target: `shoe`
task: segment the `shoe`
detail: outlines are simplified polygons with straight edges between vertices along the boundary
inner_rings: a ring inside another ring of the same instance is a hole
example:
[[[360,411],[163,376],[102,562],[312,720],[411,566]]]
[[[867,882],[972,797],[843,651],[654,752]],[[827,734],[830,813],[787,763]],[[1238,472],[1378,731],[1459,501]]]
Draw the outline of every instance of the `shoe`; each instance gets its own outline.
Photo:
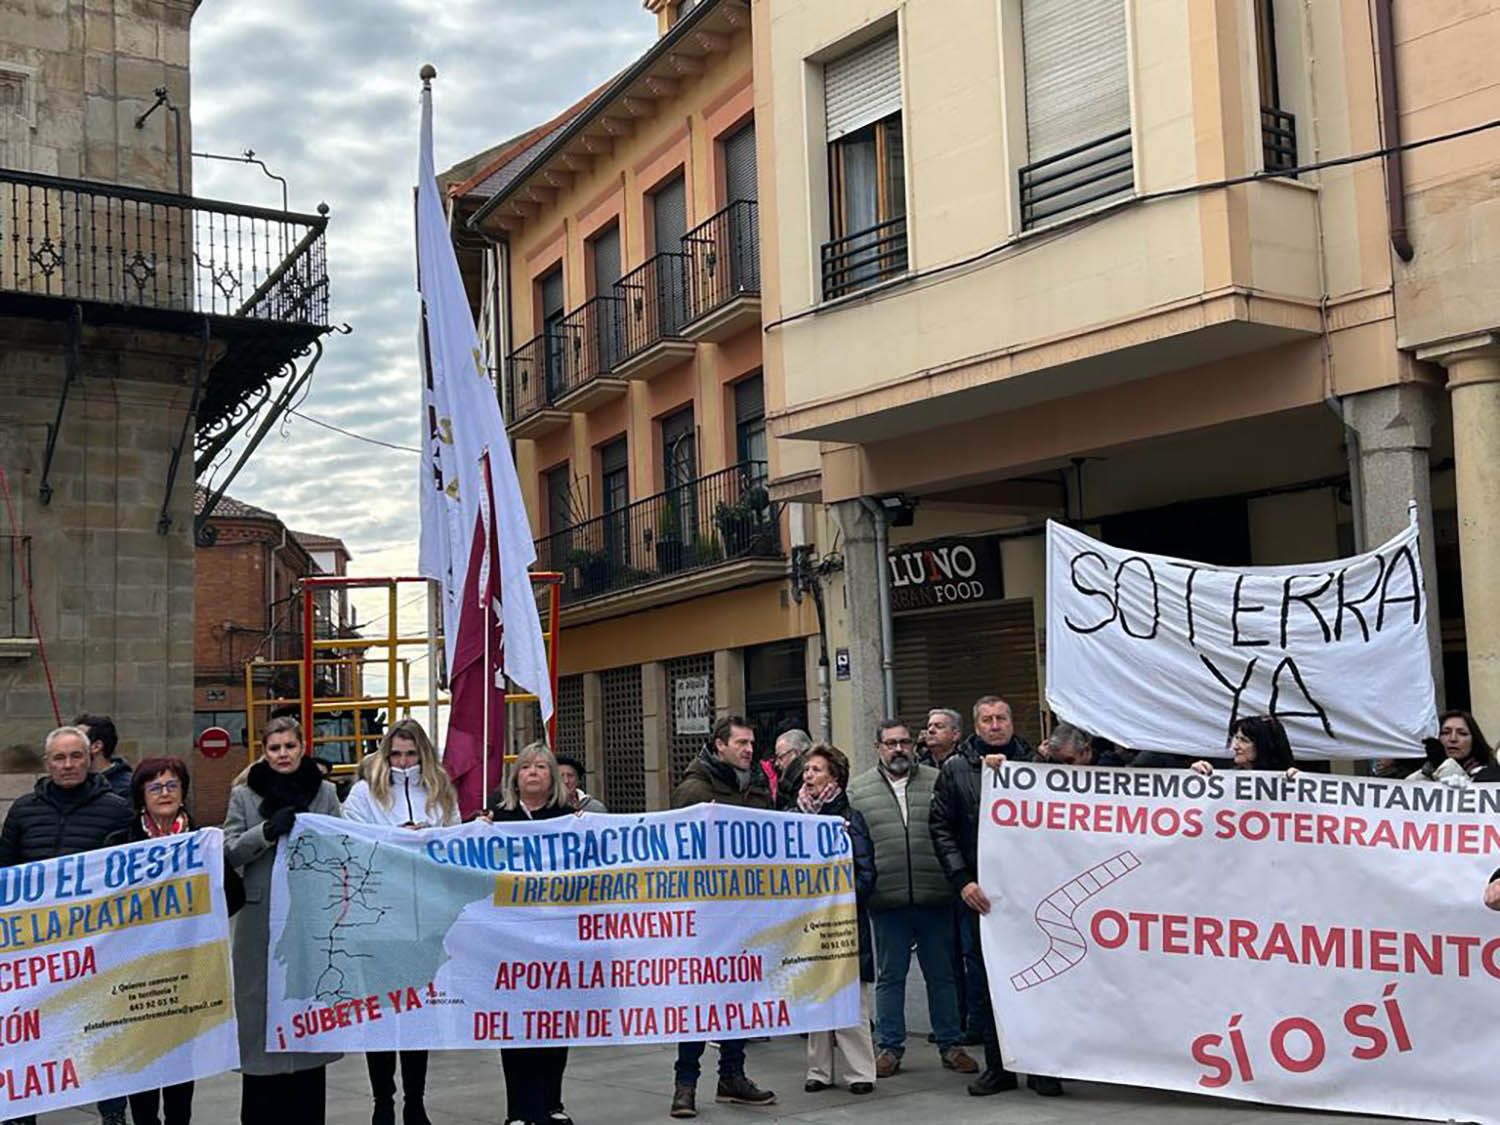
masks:
[[[719,1102],[757,1106],[764,1106],[773,1104],[777,1101],[774,1092],[761,1089],[745,1075],[738,1075],[731,1077],[720,1077],[714,1099]]]
[[[804,1091],[808,1093],[816,1093],[825,1091],[831,1088],[831,1084],[817,1079],[807,1079],[804,1084]]]
[[[976,1080],[968,1084],[967,1089],[971,1096],[988,1096],[1017,1089],[1018,1083],[1015,1074],[1003,1068],[985,1070]]]
[[[1054,1097],[1063,1096],[1065,1091],[1060,1080],[1054,1077],[1039,1075],[1030,1075],[1027,1079],[1028,1088],[1039,1096],[1048,1097]]]
[[[849,1088],[850,1093],[854,1095],[864,1095],[873,1093],[875,1087],[873,1083],[865,1082],[857,1082],[851,1084]]]
[[[371,1125],[395,1125],[395,1110],[394,1101],[380,1100],[375,1103],[371,1120]]]
[[[673,1118],[693,1118],[697,1117],[696,1100],[696,1087],[679,1084],[675,1086],[669,1114]]]
[[[876,1074],[878,1078],[887,1078],[896,1074],[901,1069],[901,1060],[899,1056],[888,1050],[883,1050],[876,1054]]]
[[[959,1046],[953,1046],[939,1053],[943,1068],[961,1073],[972,1074],[979,1072],[979,1065],[972,1057]]]
[[[566,1113],[562,1107],[557,1107],[550,1112],[548,1122],[552,1125],[574,1125],[573,1119]]]
[[[423,1100],[406,1100],[403,1105],[403,1112],[402,1121],[403,1125],[433,1125],[425,1112],[425,1106]]]
[[[123,1111],[118,1113],[111,1113],[101,1114],[101,1125],[127,1125],[126,1116]]]

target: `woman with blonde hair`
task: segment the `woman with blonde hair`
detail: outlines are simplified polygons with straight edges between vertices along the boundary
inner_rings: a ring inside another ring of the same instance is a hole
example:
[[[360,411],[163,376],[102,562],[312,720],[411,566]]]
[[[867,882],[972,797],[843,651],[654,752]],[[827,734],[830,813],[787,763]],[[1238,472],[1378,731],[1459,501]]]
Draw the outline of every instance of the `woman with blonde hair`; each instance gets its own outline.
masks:
[[[266,1050],[267,966],[271,874],[278,840],[292,832],[296,817],[304,812],[340,816],[340,807],[333,785],[325,780],[311,757],[305,754],[301,727],[295,718],[285,716],[272,719],[264,730],[262,759],[252,765],[231,792],[224,826],[226,860],[243,876],[246,903],[233,921],[231,945],[242,1076],[241,1125],[324,1125],[326,1108],[326,1065],[342,1056],[335,1054],[298,1052],[272,1053]]]
[[[459,824],[457,793],[423,727],[416,719],[407,718],[395,722],[383,735],[377,751],[362,764],[362,778],[355,783],[344,804],[343,815],[353,821],[415,830]],[[395,1125],[397,1051],[376,1051],[365,1055],[374,1105],[372,1125]],[[424,1105],[428,1058],[427,1051],[399,1051],[401,1082],[404,1098],[403,1125],[430,1125]]]
[[[506,1086],[506,1125],[573,1125],[563,1107],[562,1082],[568,1056],[567,1047],[503,1048],[501,1054]],[[502,790],[482,815],[496,823],[541,820],[575,814],[564,798],[557,762],[545,743],[538,741],[523,747],[508,771]]]

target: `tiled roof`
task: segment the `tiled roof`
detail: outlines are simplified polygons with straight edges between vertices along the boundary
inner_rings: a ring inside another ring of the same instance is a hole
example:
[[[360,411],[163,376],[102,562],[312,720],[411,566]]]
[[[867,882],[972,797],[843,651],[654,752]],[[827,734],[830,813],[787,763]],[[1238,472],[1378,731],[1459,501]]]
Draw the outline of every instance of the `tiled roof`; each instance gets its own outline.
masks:
[[[269,520],[278,521],[279,517],[274,513],[226,495],[221,497],[213,512],[213,517]],[[201,486],[196,486],[194,496],[194,515],[201,515],[207,502],[209,491]]]
[[[352,558],[351,554],[342,540],[336,537],[293,530],[291,534],[302,547],[309,552],[316,551],[339,551]]]

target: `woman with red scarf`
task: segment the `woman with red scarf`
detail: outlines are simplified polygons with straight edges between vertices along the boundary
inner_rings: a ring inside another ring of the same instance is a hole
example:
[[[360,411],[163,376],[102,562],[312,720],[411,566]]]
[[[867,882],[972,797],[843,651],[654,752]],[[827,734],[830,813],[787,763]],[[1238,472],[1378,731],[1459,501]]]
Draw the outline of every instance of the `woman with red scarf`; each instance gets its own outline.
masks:
[[[196,828],[185,808],[190,773],[182,759],[175,757],[154,757],[141,760],[131,776],[130,789],[135,816],[129,827],[106,838],[107,847],[191,831]],[[129,1095],[131,1118],[138,1125],[157,1125],[162,1122],[161,1111],[165,1112],[165,1125],[187,1125],[191,1118],[194,1083],[188,1082]],[[243,889],[237,874],[225,867],[225,890],[230,914],[234,913],[243,902]]]

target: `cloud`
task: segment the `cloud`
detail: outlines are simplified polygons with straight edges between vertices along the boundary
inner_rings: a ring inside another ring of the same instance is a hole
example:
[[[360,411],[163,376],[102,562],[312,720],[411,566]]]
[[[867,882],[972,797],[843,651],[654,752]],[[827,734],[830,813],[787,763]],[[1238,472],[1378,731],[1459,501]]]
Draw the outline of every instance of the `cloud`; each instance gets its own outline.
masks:
[[[430,61],[440,73],[435,86],[435,160],[441,170],[551,117],[626,65],[653,41],[655,20],[634,0],[355,0],[260,0],[252,5],[210,0],[193,20],[193,149],[232,156],[249,149],[290,182],[292,210],[310,212],[322,201],[331,207],[328,251],[334,323],[349,322],[354,334],[330,337],[302,412],[346,429],[404,447],[420,444],[411,203],[417,156],[419,67]],[[270,435],[232,487],[233,495],[278,513],[292,528],[343,537],[355,555],[357,573],[414,572],[417,540],[416,457],[348,438],[294,417]],[[193,190],[201,196],[280,207],[280,187],[249,165],[196,160]]]

